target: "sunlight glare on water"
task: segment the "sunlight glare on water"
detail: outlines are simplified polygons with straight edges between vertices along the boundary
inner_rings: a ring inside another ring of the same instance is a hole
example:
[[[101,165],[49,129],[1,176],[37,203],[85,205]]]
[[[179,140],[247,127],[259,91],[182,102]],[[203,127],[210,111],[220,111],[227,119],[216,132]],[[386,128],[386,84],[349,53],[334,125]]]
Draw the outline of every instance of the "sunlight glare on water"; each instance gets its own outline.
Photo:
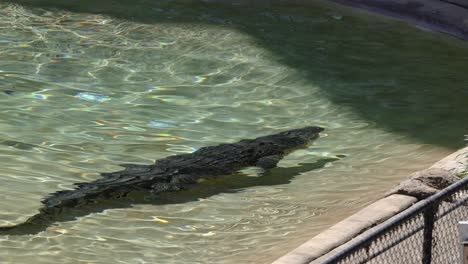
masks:
[[[140,17],[78,6],[66,10],[0,3],[0,225],[19,223],[35,213],[48,193],[73,187],[73,183],[98,179],[99,173],[119,170],[122,163],[150,164],[169,155],[193,152],[203,146],[228,143],[310,125],[324,126],[326,130],[310,148],[294,152],[281,161],[280,168],[292,168],[304,163],[311,164],[327,158],[339,159],[280,183],[232,189],[166,204],[137,204],[130,208],[110,209],[56,225],[36,235],[0,237],[0,262],[6,263],[72,263],[268,263],[306,239],[380,197],[387,189],[412,172],[424,168],[464,144],[463,131],[466,127],[467,66],[468,48],[456,40],[445,40],[438,34],[422,32],[398,22],[370,17],[358,17],[330,7],[294,8],[237,11],[203,7],[143,6]],[[237,177],[258,177],[253,173]]]

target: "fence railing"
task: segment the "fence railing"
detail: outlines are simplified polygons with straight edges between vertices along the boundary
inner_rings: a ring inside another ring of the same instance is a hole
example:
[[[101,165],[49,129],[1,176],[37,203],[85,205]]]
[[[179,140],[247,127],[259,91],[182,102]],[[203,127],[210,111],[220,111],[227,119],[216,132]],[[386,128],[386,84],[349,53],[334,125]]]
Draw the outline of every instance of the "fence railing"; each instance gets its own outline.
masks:
[[[344,249],[326,259],[322,264],[358,264],[363,263],[388,264],[422,264],[456,264],[460,263],[460,246],[457,226],[459,221],[468,221],[468,176],[432,196],[419,202],[386,222],[358,240],[351,243]]]

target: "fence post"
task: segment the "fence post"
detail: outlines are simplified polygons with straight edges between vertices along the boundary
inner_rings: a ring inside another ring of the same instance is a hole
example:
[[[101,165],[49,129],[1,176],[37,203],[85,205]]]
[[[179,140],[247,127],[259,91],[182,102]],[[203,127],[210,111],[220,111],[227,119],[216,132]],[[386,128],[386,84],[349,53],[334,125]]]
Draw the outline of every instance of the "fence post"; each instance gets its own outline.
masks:
[[[468,221],[460,221],[458,224],[459,235],[460,241],[460,264],[468,264]]]
[[[437,212],[438,208],[438,204],[433,204],[435,205],[431,205],[424,211],[423,215],[424,221],[423,237],[422,260],[422,264],[431,264],[432,255],[433,233],[434,224],[435,220],[435,216]]]

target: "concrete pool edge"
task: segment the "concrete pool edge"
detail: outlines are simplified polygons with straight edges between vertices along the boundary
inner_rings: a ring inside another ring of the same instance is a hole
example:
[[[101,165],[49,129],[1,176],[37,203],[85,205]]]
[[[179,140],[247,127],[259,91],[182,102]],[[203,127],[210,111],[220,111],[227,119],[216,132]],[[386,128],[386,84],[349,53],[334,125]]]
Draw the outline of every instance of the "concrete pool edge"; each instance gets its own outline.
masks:
[[[232,1],[224,0],[194,0],[208,4],[221,4],[233,6],[289,6],[293,5],[298,6],[304,6],[313,4],[319,2],[351,7],[357,10],[363,10],[398,19],[414,25],[435,31],[446,33],[463,40],[468,41],[468,3],[458,0],[236,0]]]
[[[329,0],[339,4],[369,11],[396,18],[410,23],[419,26],[436,31],[446,33],[466,41],[468,40],[468,3],[464,3],[459,0]]]
[[[390,218],[398,214],[408,208],[420,199],[412,196],[399,194],[391,194],[380,199],[347,218],[341,221],[317,235],[290,252],[273,262],[273,264],[301,264],[312,263],[317,264],[331,254],[338,251],[352,241],[371,231]],[[423,173],[432,169],[444,170],[454,176],[459,176],[467,172],[468,168],[468,146],[453,153],[437,162],[428,169],[418,172]]]

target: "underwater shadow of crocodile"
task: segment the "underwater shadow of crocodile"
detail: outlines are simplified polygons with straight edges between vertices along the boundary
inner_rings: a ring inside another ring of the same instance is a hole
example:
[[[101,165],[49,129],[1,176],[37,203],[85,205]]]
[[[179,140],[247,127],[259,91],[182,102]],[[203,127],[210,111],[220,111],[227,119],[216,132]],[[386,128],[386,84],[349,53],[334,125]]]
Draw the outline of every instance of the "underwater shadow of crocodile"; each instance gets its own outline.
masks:
[[[334,158],[321,159],[313,163],[306,163],[290,168],[274,168],[282,157],[295,149],[302,148],[318,137],[318,133],[324,129],[317,127],[307,127],[249,140],[242,140],[238,143],[224,144],[202,148],[191,154],[185,154],[172,156],[159,160],[153,165],[135,165],[127,164],[125,170],[112,173],[102,173],[103,178],[92,182],[78,184],[76,189],[56,192],[44,200],[39,213],[31,217],[25,222],[17,225],[0,227],[0,235],[20,235],[35,234],[45,230],[56,222],[70,221],[93,212],[101,212],[108,209],[130,207],[134,204],[161,204],[182,203],[208,197],[220,193],[237,192],[243,188],[254,186],[286,184],[295,176],[301,173],[324,167],[328,163],[338,159]],[[239,170],[250,166],[257,166],[266,170],[264,175],[257,177],[247,177],[240,174]],[[206,181],[199,182],[200,178]]]
[[[113,0],[94,1],[90,0],[77,1],[55,0],[10,0],[6,2],[16,3],[32,8],[38,7],[51,10],[59,9],[77,12],[103,14],[126,20],[149,24],[180,23],[202,23],[232,28],[250,35],[255,43],[273,54],[280,63],[295,69],[311,84],[316,85],[335,104],[344,106],[358,114],[371,125],[408,136],[421,142],[456,149],[465,145],[463,137],[468,129],[466,99],[468,95],[466,72],[468,65],[468,47],[463,43],[444,39],[439,35],[424,32],[405,25],[372,16],[358,15],[343,9],[318,3],[309,3],[309,6],[271,8],[267,5],[259,8],[230,6],[198,3],[194,1],[179,1]],[[368,27],[372,30],[358,30]]]

